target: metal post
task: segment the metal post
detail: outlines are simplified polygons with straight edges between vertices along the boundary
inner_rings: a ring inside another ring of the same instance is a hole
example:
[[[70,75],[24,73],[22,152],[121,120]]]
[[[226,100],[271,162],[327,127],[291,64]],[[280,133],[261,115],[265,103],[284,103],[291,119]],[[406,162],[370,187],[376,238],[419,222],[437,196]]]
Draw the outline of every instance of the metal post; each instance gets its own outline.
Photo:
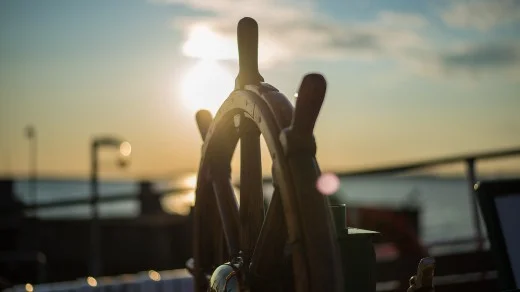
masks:
[[[466,160],[467,166],[467,176],[469,187],[470,200],[473,208],[472,211],[473,211],[472,216],[473,222],[477,235],[478,243],[477,250],[480,251],[484,248],[483,247],[482,228],[479,215],[479,209],[474,188],[474,186],[477,182],[475,170],[475,159],[471,158],[471,159]]]
[[[103,137],[93,138],[90,149],[91,163],[90,190],[91,188],[90,206],[91,216],[89,237],[90,241],[89,268],[90,276],[96,277],[102,275],[102,258],[101,235],[102,237],[99,214],[99,194],[98,173],[99,169],[98,162],[98,151],[101,146],[113,147],[117,147],[122,155],[126,156],[130,155],[131,149],[129,143],[123,140],[110,136],[105,136]],[[126,143],[124,152],[121,152],[121,146]]]
[[[30,159],[29,164],[30,173],[29,178],[29,195],[31,199],[31,204],[35,207],[34,211],[34,215],[36,215],[37,211],[36,207],[38,203],[37,196],[37,135],[34,127],[29,125],[26,129],[26,137],[30,140],[29,151],[29,155]]]
[[[89,275],[95,277],[100,276],[101,270],[100,240],[98,200],[99,200],[98,181],[98,149],[99,145],[97,141],[93,141],[91,147],[91,177],[90,181],[91,195],[91,204],[90,209],[91,213],[90,230],[90,258]]]
[[[32,167],[31,182],[33,199],[33,203],[36,207],[38,203],[37,184],[37,134],[36,131],[33,138],[32,149]],[[36,216],[38,210],[36,208],[34,212]]]

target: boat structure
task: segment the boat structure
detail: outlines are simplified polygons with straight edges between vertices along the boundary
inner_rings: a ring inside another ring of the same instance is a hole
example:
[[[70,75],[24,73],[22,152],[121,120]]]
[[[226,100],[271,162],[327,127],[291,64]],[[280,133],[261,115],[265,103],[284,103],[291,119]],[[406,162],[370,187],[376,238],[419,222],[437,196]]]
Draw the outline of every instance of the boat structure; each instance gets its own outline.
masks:
[[[319,142],[312,133],[326,93],[327,84],[323,75],[313,73],[303,76],[295,106],[277,89],[266,82],[258,70],[258,23],[247,16],[237,24],[239,71],[234,89],[214,116],[203,109],[195,116],[201,139],[201,159],[193,189],[162,188],[149,181],[139,182],[136,192],[103,196],[99,194],[97,177],[92,175],[92,193],[83,198],[30,204],[20,202],[16,194],[16,178],[3,178],[0,182],[1,233],[0,268],[0,286],[7,291],[314,291],[418,291],[507,291],[518,289],[520,270],[518,222],[515,212],[520,206],[520,179],[477,181],[476,162],[520,155],[520,148],[462,155],[412,163],[346,172],[322,173],[315,155]],[[450,203],[441,202],[429,209],[422,203],[438,200],[429,193],[429,183],[421,186],[416,176],[413,184],[396,190],[404,200],[392,205],[376,205],[373,200],[362,201],[362,197],[385,197],[386,186],[371,191],[368,187],[358,195],[340,190],[340,185],[383,177],[392,182],[408,181],[412,172],[455,163],[465,164],[467,172],[462,197],[469,202],[463,216],[471,217],[470,232],[441,225],[433,233],[425,222],[446,215],[442,212],[424,214],[433,208],[450,208]],[[98,209],[104,204],[132,201],[139,207],[134,216],[102,218]],[[68,208],[81,205],[92,209],[88,218],[46,218],[34,215],[50,208]],[[164,200],[187,191],[195,192],[187,214],[174,214],[164,209]],[[261,173],[260,135],[265,139],[273,163],[271,174]],[[232,183],[230,163],[237,144],[241,147],[241,180]],[[125,145],[116,139],[98,139],[91,144],[94,151],[102,145]],[[449,234],[454,235],[444,241],[432,235],[427,242],[424,234]]]

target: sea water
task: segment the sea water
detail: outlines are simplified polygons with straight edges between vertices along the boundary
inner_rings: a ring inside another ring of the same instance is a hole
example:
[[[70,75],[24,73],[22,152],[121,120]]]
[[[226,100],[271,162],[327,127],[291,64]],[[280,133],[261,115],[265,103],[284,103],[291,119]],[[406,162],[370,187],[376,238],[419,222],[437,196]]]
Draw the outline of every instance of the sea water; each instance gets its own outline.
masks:
[[[421,237],[424,242],[428,242],[475,236],[475,230],[472,216],[473,208],[470,197],[470,189],[467,180],[463,177],[407,176],[369,176],[365,177],[341,178],[341,186],[337,195],[344,203],[367,206],[380,205],[387,205],[396,206],[413,203],[421,209]],[[37,182],[37,201],[41,203],[84,198],[88,198],[89,190],[89,182],[85,180],[74,180],[44,179]],[[130,217],[137,216],[139,212],[139,204],[135,199],[122,202],[106,203],[100,204],[100,216],[105,217]],[[38,211],[38,216],[43,218],[54,217],[68,218],[75,217],[88,218],[90,210],[88,205],[43,209]],[[139,187],[138,182],[132,181],[101,181],[99,185],[100,196],[110,196],[114,194],[129,193],[137,194]],[[30,192],[30,183],[25,180],[18,180],[15,184],[15,190],[18,198],[27,203],[34,200]],[[156,189],[161,190],[171,182],[159,181],[155,183]],[[173,195],[166,200],[174,201],[178,199]],[[192,205],[192,200],[185,200],[185,204]],[[271,192],[270,187],[266,185],[265,192]]]

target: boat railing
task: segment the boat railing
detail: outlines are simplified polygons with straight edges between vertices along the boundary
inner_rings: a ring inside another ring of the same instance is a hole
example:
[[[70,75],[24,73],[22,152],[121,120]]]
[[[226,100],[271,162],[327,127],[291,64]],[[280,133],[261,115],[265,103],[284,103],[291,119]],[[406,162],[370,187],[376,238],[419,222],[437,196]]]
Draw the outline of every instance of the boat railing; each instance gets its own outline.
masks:
[[[459,163],[465,163],[466,167],[466,176],[468,188],[468,193],[470,198],[472,210],[472,223],[476,232],[476,237],[468,239],[478,243],[477,250],[482,250],[487,239],[484,235],[482,223],[480,219],[478,205],[475,192],[475,185],[478,181],[477,176],[476,162],[479,161],[493,160],[501,158],[520,156],[520,147],[511,148],[484,152],[469,154],[450,156],[410,163],[378,168],[366,169],[359,171],[350,171],[338,173],[339,177],[351,177],[372,175],[397,174],[403,174],[408,172],[421,170],[438,166]],[[437,246],[449,244],[446,242],[437,242]],[[457,242],[457,240],[452,240],[452,242]]]
[[[509,157],[520,156],[520,147],[515,147],[506,149],[444,157],[416,162],[383,167],[339,172],[336,173],[338,177],[343,178],[378,175],[394,175],[405,174],[415,171],[422,170],[434,167],[459,163],[465,163],[466,167],[466,174],[468,189],[468,194],[471,202],[472,214],[472,224],[476,232],[474,237],[451,239],[451,240],[431,242],[426,247],[431,248],[441,246],[473,243],[478,242],[477,250],[482,250],[484,244],[487,239],[484,234],[482,224],[479,215],[479,211],[474,191],[474,186],[477,182],[477,175],[476,162],[481,161],[492,160]],[[64,207],[79,205],[86,205],[92,203],[92,199],[86,196],[83,198],[39,203],[35,205],[25,205],[25,211],[31,211],[49,208]],[[139,198],[138,193],[123,193],[119,194],[112,194],[100,197],[98,202],[101,203],[135,200]],[[167,188],[156,190],[154,193],[159,196],[171,195],[185,193],[194,189],[182,188]],[[265,178],[263,183],[269,183],[272,178]]]
[[[510,149],[449,157],[447,157],[400,165],[355,171],[340,172],[336,174],[342,178],[376,175],[397,175],[438,166],[459,163],[465,163],[468,190],[468,194],[472,203],[472,221],[477,235],[470,237],[431,242],[425,246],[430,249],[451,245],[477,244],[476,252],[465,252],[437,257],[440,263],[446,261],[443,266],[444,276],[449,283],[452,276],[460,272],[460,263],[467,263],[467,268],[464,272],[469,275],[473,272],[479,280],[487,277],[496,278],[493,270],[493,265],[489,252],[483,250],[487,240],[483,233],[478,206],[475,197],[474,186],[477,182],[476,162],[516,156],[520,156],[520,147]],[[87,198],[49,202],[26,206],[24,211],[33,211],[41,209],[71,206],[76,205],[92,205],[91,199]],[[379,279],[383,281],[392,281],[400,275],[394,275],[399,263],[395,261],[381,263],[378,268],[387,279]],[[97,203],[113,202],[139,199],[139,194],[113,194],[101,197]],[[176,188],[154,190],[155,195],[162,196],[194,190]],[[378,291],[393,290],[392,285],[385,287],[381,281]],[[267,178],[263,181],[267,183],[271,180]],[[452,270],[446,268],[454,266]],[[488,285],[494,285],[490,281]],[[459,280],[463,278],[457,276]]]

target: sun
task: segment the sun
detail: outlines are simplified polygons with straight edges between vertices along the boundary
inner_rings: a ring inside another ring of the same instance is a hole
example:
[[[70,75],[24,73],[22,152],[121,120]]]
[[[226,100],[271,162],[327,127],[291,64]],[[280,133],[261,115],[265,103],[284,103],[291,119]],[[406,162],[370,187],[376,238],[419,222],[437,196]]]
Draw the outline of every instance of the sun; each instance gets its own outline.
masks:
[[[195,112],[201,109],[209,110],[214,116],[218,109],[234,88],[234,77],[229,71],[216,60],[206,59],[202,59],[186,72],[182,81],[181,90],[182,103],[191,111]]]
[[[181,86],[181,98],[184,105],[191,113],[195,112],[201,109],[209,110],[213,115],[217,113],[219,107],[234,89],[235,77],[220,63],[224,60],[237,62],[238,56],[238,51],[235,37],[220,32],[209,25],[203,23],[199,23],[192,26],[187,32],[187,38],[182,47],[182,53],[186,56],[197,59],[199,61],[184,74]],[[259,64],[268,64],[274,56],[283,53],[275,43],[269,41],[269,38],[265,38],[266,42],[259,43]]]
[[[193,26],[189,31],[187,38],[182,47],[183,54],[199,60],[196,64],[185,72],[182,80],[180,93],[183,104],[190,112],[195,112],[201,109],[209,110],[214,116],[218,109],[234,88],[235,78],[228,69],[220,63],[223,60],[233,60],[237,58],[236,45],[233,40],[229,38],[217,33],[209,27],[202,24]]]

